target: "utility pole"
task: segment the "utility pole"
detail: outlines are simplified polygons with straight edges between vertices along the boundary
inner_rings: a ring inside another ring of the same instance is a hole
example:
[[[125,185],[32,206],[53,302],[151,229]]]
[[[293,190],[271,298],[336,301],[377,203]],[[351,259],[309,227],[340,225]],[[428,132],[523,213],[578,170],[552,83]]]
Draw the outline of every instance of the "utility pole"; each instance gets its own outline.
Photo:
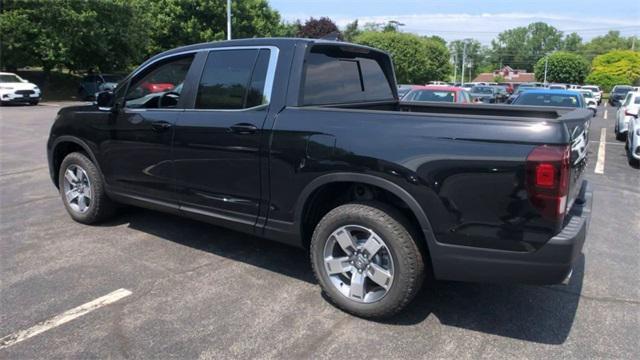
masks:
[[[546,55],[545,58],[544,76],[544,81],[543,81],[546,86],[547,83],[547,77],[548,61],[548,55]]]
[[[231,0],[227,0],[227,40],[231,40],[232,37],[231,32]]]
[[[454,75],[453,79],[454,83],[457,81],[457,52],[453,54],[454,71]]]
[[[467,41],[465,40],[463,48],[462,62],[462,66],[461,71],[462,72],[461,77],[461,87],[463,83],[464,85],[464,75],[465,65],[466,55]]]

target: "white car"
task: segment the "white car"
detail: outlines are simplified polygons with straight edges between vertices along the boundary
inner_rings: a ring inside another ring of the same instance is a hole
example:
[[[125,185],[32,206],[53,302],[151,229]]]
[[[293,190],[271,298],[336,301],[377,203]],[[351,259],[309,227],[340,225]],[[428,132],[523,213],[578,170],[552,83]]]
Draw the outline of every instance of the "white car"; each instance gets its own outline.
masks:
[[[635,108],[630,110],[629,112],[632,116],[629,123],[627,139],[625,148],[627,152],[627,156],[629,164],[636,167],[640,166],[640,119],[638,118],[639,104],[637,104]],[[640,99],[640,97],[636,97],[636,100]],[[636,94],[640,94],[638,91]]]
[[[591,90],[593,93],[598,105],[601,104],[601,103],[603,92],[600,88],[599,86],[593,85],[585,85],[580,88],[582,89]]]
[[[629,124],[633,118],[637,115],[640,108],[640,92],[628,92],[617,110],[615,123],[614,130],[616,135],[616,139],[621,141],[624,140],[626,135],[629,130]]]
[[[32,105],[37,105],[41,98],[41,92],[38,86],[12,73],[0,72],[0,100],[1,104],[12,103],[28,103]]]
[[[598,107],[597,102],[592,91],[591,90],[581,89],[575,89],[571,91],[574,91],[579,93],[583,96],[585,103],[589,109],[593,111],[593,116],[596,116]]]

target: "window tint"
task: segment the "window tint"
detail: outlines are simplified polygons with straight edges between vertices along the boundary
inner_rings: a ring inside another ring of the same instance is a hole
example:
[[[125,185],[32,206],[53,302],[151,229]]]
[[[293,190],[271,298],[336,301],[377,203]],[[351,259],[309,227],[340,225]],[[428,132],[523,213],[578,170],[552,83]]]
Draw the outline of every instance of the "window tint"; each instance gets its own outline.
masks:
[[[143,73],[136,76],[132,81],[125,99],[126,101],[125,106],[129,108],[176,108],[184,81],[193,59],[193,54],[188,56],[171,59],[152,66],[150,69],[146,69]]]
[[[334,47],[326,48],[312,48],[306,60],[305,81],[304,86],[303,101],[305,105],[316,105],[378,100],[393,100],[393,94],[388,80],[379,62],[374,59],[355,55],[351,53],[341,51]]]
[[[455,96],[454,91],[426,90],[418,90],[414,92],[412,100],[417,101],[425,101],[446,102],[454,102]]]
[[[522,93],[514,102],[514,104],[521,105],[549,106],[562,107],[573,107],[575,108],[579,106],[579,102],[577,96],[569,95],[549,94]]]
[[[247,49],[243,50],[213,51],[208,56],[199,86],[196,102],[196,108],[205,109],[240,109],[257,106],[268,102],[263,93],[269,61],[270,50],[259,50]]]
[[[634,100],[634,104],[640,104],[640,96],[636,96]]]

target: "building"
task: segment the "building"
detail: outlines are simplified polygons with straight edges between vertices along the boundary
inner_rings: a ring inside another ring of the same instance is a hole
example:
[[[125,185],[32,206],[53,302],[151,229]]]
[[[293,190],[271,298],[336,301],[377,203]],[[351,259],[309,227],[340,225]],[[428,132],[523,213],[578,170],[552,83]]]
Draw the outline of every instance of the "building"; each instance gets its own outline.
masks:
[[[530,73],[525,70],[519,69],[513,69],[509,66],[504,66],[503,68],[494,71],[490,73],[482,73],[477,76],[472,82],[493,82],[495,77],[502,76],[505,82],[521,83],[536,82],[534,73]]]

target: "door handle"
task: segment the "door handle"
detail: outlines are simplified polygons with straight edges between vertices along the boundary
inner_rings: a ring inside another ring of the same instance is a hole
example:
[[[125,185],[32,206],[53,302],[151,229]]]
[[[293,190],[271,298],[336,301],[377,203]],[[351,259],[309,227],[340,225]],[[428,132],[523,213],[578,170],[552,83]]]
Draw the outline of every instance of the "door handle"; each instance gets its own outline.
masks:
[[[241,123],[230,126],[229,130],[234,133],[241,134],[251,134],[255,133],[258,129],[257,127],[251,124],[245,123]]]
[[[165,131],[173,126],[171,123],[164,121],[159,121],[151,123],[151,125],[152,129],[157,132]]]

